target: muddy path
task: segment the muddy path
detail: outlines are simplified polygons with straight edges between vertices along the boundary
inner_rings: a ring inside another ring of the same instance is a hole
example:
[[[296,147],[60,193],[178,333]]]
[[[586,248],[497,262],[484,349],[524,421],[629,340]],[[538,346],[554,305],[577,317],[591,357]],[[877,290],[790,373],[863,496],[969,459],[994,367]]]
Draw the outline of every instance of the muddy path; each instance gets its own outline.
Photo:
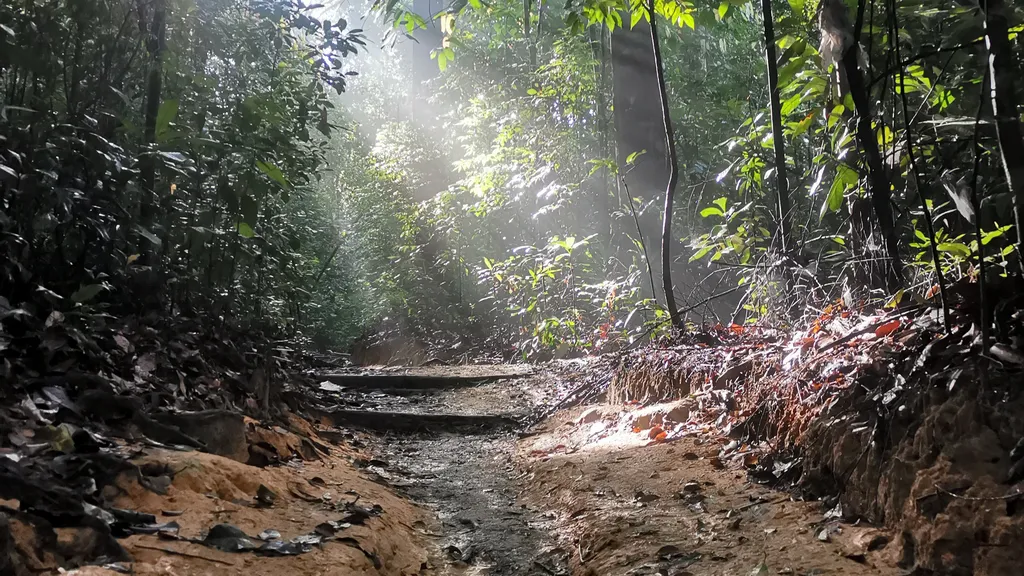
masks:
[[[378,457],[370,466],[398,491],[436,515],[436,524],[421,529],[435,544],[431,566],[436,574],[538,575],[567,573],[565,554],[551,538],[551,520],[519,503],[523,477],[513,462],[523,423],[559,394],[557,382],[549,373],[540,372],[519,377],[478,380],[469,385],[457,378],[447,382],[440,378],[425,385],[397,387],[382,379],[380,389],[361,383],[343,392],[352,411],[370,411],[401,418],[404,430],[377,433],[367,448]],[[480,418],[483,423],[464,422],[462,418]],[[512,425],[488,425],[487,419]],[[484,377],[490,372],[469,372]]]

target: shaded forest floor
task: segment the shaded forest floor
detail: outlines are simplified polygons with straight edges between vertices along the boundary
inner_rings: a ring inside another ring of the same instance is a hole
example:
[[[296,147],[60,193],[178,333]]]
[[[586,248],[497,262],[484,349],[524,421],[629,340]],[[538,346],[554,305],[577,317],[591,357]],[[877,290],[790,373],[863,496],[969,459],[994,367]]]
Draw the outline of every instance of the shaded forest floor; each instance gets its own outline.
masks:
[[[935,311],[924,308],[863,315],[834,305],[798,332],[715,326],[700,336],[609,355],[526,365],[357,368],[307,357],[282,346],[262,353],[259,339],[198,337],[187,322],[156,328],[141,322],[86,333],[60,319],[15,341],[24,350],[39,338],[51,345],[50,372],[36,373],[28,360],[7,365],[22,376],[3,392],[0,458],[0,574],[38,574],[79,567],[79,573],[200,574],[677,574],[1008,574],[1022,561],[1024,494],[1024,393],[1018,385],[1023,358],[1013,345],[997,344],[977,356],[977,340],[963,314],[946,334]]]

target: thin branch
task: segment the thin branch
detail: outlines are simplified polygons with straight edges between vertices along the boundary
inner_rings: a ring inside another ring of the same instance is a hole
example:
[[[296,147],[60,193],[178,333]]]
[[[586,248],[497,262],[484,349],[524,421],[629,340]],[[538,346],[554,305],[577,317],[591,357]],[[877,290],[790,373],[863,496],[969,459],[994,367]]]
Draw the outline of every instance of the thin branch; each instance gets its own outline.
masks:
[[[980,39],[973,42],[964,43],[954,46],[926,51],[917,54],[902,61],[898,67],[894,65],[887,68],[879,75],[871,80],[868,87],[872,89],[877,82],[894,74],[897,69],[901,70],[914,63],[920,60],[945,53],[955,52],[976,46],[983,45],[984,41]]]
[[[980,125],[985,103],[985,93],[988,82],[988,69],[986,68],[981,85],[981,90],[973,137],[974,155],[970,197],[974,212],[974,230],[977,243],[979,275],[979,324],[981,328],[982,350],[989,350],[990,325],[986,309],[986,272],[984,246],[982,238],[980,211],[980,199],[978,191],[979,170],[981,153],[980,136]]]
[[[646,265],[651,287],[651,291],[652,297],[656,299],[656,293],[655,282],[653,277],[653,273],[641,227],[628,186],[625,181],[624,177],[620,175],[619,179],[622,185],[625,190],[627,199],[629,203],[630,209],[638,234],[638,240]]]
[[[664,127],[664,136],[667,141],[667,147],[669,163],[669,181],[666,187],[661,241],[662,259],[662,277],[667,307],[673,326],[680,327],[681,323],[675,304],[671,273],[671,232],[674,196],[678,179],[677,156],[669,107],[664,70],[657,29],[657,17],[654,7],[654,0],[649,0],[651,37],[655,61],[656,75],[659,87],[660,102]]]

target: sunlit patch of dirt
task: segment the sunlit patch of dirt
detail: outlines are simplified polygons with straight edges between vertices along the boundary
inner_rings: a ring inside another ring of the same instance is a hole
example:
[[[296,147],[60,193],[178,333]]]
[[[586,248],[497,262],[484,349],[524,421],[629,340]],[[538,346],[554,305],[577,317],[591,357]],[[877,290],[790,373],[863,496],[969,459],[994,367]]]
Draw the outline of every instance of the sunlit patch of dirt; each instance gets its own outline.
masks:
[[[790,496],[749,482],[745,470],[717,457],[727,439],[689,436],[670,441],[658,441],[653,429],[677,426],[676,418],[684,418],[680,403],[639,410],[609,406],[581,407],[557,413],[518,446],[517,465],[525,472],[523,502],[552,520],[562,547],[571,551],[572,574],[751,574],[763,562],[774,574],[897,574],[886,550],[890,536],[877,530],[840,524],[835,520],[822,518],[819,503],[793,501]]]
[[[108,495],[116,506],[157,515],[158,522],[177,521],[182,538],[201,539],[212,526],[223,523],[232,524],[253,537],[268,529],[278,530],[283,540],[311,533],[318,524],[337,520],[345,514],[336,507],[355,500],[362,506],[380,505],[382,514],[344,529],[338,536],[354,539],[346,542],[326,541],[304,555],[268,558],[249,553],[228,553],[181,540],[167,540],[151,535],[134,535],[120,542],[133,558],[133,573],[184,576],[222,574],[313,576],[323,574],[412,575],[425,570],[428,562],[427,547],[420,533],[432,522],[425,513],[381,484],[375,483],[351,462],[351,455],[339,449],[317,461],[292,461],[285,465],[259,468],[207,453],[151,450],[135,461],[144,470],[163,469],[173,478],[165,496],[146,489],[128,474],[121,477]],[[257,506],[256,495],[262,485],[277,495],[270,507]],[[93,567],[76,571],[80,574],[114,573]]]

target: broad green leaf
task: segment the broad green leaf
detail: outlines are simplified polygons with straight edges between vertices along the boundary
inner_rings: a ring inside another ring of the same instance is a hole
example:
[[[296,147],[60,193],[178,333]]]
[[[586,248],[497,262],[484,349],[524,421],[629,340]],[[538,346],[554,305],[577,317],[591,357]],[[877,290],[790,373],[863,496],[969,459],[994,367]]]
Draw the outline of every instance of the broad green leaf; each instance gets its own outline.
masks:
[[[145,228],[137,224],[134,229],[139,235],[148,240],[153,244],[157,246],[161,245],[161,239]]]
[[[803,67],[806,61],[806,57],[799,56],[794,58],[781,67],[778,72],[778,84],[780,88],[785,88]]]
[[[90,301],[106,288],[103,284],[92,284],[83,286],[71,295],[71,300],[77,303],[82,303]]]
[[[273,164],[262,161],[257,161],[256,164],[257,168],[265,174],[272,180],[284,188],[290,188],[291,185],[281,170]]]
[[[722,2],[719,6],[718,11],[718,15],[720,19],[724,19],[729,11],[729,2]]]
[[[789,116],[802,102],[802,93],[798,92],[782,103],[781,110],[781,115],[783,119]]]
[[[841,104],[837,104],[832,110],[829,114],[827,124],[830,129],[838,122],[842,119],[842,116],[845,112],[846,108]]]
[[[158,110],[156,121],[156,134],[158,142],[163,140],[168,131],[170,122],[174,120],[178,112],[179,102],[176,98],[163,101]]]
[[[696,252],[688,261],[693,262],[701,259],[705,256],[712,250],[716,247],[712,245],[707,245],[709,246],[705,246]]]
[[[701,217],[720,216],[724,215],[723,211],[716,207],[707,207],[700,211]]]
[[[943,242],[936,245],[937,250],[941,252],[951,253],[968,259],[971,255],[971,249],[966,245],[959,242]]]
[[[720,208],[724,212],[726,209],[728,201],[726,197],[722,197],[715,199],[712,203]]]
[[[246,238],[250,238],[254,237],[255,233],[252,227],[248,223],[244,222],[239,222],[237,227],[238,233],[242,236]]]
[[[845,185],[841,178],[837,175],[831,186],[827,197],[821,208],[819,219],[822,219],[829,212],[836,212],[841,207],[846,189]]]

